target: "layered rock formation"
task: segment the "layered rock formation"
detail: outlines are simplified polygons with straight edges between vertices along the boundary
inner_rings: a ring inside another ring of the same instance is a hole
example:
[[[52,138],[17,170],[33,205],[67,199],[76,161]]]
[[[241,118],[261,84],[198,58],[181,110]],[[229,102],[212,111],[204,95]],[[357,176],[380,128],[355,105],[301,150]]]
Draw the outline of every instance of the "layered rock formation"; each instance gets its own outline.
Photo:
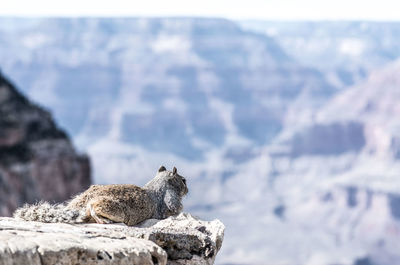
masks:
[[[95,224],[51,224],[20,221],[10,218],[0,218],[0,265],[11,264],[39,265],[52,264],[66,265],[71,264],[118,264],[163,265],[167,264],[172,265],[184,264],[203,265],[212,264],[222,244],[224,232],[224,226],[218,219],[210,222],[197,220],[188,214],[181,214],[175,217],[170,217],[164,220],[148,220],[137,227],[128,227],[122,224],[105,225]]]
[[[24,91],[33,98],[53,110],[58,120],[66,125],[77,142],[90,153],[96,173],[96,182],[110,182],[121,181],[126,175],[121,172],[105,172],[116,164],[111,160],[106,164],[98,161],[116,149],[117,160],[125,155],[115,147],[119,144],[137,150],[141,148],[152,153],[151,171],[144,171],[144,175],[154,174],[152,170],[166,161],[155,161],[155,156],[161,152],[194,161],[205,158],[211,149],[235,148],[238,139],[248,142],[254,147],[270,142],[284,127],[286,111],[306,101],[311,109],[320,105],[337,90],[326,82],[322,73],[300,65],[286,55],[271,37],[244,31],[233,21],[222,19],[178,18],[126,18],[116,19],[86,18],[68,19],[47,18],[34,19],[32,23],[23,19],[10,19],[0,20],[3,24],[15,25],[12,29],[0,26],[1,44],[0,59],[4,70],[13,74],[13,78],[22,84]],[[111,144],[113,148],[91,151],[98,143],[111,141],[119,141]],[[298,106],[296,113],[304,111]],[[124,167],[132,167],[133,161]],[[22,40],[17,45],[15,39]],[[110,181],[110,174],[114,179]]]
[[[26,202],[32,203],[40,199],[58,202],[68,199],[71,195],[86,189],[90,184],[90,164],[88,156],[77,153],[65,132],[57,127],[49,112],[31,102],[15,89],[16,88],[0,74],[0,216],[9,216],[15,208]]]

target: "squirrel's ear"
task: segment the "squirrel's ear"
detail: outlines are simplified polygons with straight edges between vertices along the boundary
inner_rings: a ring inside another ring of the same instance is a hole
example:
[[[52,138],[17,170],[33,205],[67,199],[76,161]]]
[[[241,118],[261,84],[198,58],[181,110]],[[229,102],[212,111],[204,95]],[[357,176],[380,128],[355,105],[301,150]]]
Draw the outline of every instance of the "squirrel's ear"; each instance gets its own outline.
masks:
[[[173,169],[173,173],[174,175],[177,174],[177,170],[175,166]]]
[[[158,172],[161,172],[166,171],[166,168],[163,166],[161,166],[158,170]]]

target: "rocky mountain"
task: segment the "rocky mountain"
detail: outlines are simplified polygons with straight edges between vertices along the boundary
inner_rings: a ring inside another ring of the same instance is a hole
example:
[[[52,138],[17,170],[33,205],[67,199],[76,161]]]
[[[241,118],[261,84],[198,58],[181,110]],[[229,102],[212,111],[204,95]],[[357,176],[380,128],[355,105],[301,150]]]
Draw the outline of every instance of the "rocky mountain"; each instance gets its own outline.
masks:
[[[12,75],[32,98],[53,109],[55,116],[72,134],[82,146],[89,146],[101,139],[112,138],[125,143],[134,144],[149,150],[170,153],[193,160],[203,158],[205,150],[222,147],[230,136],[244,138],[261,145],[267,143],[281,130],[287,110],[297,98],[309,99],[311,107],[318,105],[335,92],[335,88],[328,84],[318,71],[300,65],[292,61],[270,37],[243,31],[233,22],[221,19],[55,19],[19,20],[8,19],[2,33],[0,59],[4,70]]]
[[[398,74],[400,70],[400,61],[397,60],[380,70],[373,71],[365,81],[348,89],[336,96],[314,115],[315,119],[310,123],[292,130],[288,127],[277,140],[276,145],[270,149],[285,150],[280,153],[269,152],[275,164],[290,163],[292,167],[276,169],[278,176],[274,184],[281,193],[288,185],[288,181],[297,186],[304,185],[299,195],[294,192],[282,199],[286,222],[291,222],[315,232],[319,229],[319,237],[326,233],[332,240],[333,246],[325,241],[325,250],[319,251],[317,260],[323,260],[324,264],[333,264],[340,261],[332,252],[339,251],[342,260],[349,259],[342,264],[351,264],[352,260],[367,260],[371,264],[400,264],[400,256],[397,251],[400,245],[399,235],[400,221],[399,215],[400,205],[400,182],[398,176],[400,171],[399,148],[398,144],[400,133],[399,110],[397,102],[400,98],[400,79]],[[301,183],[295,180],[299,175],[302,179]]]
[[[248,21],[238,21],[243,29],[264,34],[273,38],[282,48],[287,54],[301,63],[318,69],[325,74],[328,80],[337,85],[345,87],[350,86],[364,79],[371,70],[378,69],[388,63],[398,58],[400,51],[398,44],[400,35],[399,22],[347,21],[268,21],[246,20]]]
[[[78,147],[88,152],[93,160],[95,183],[128,183],[143,184],[153,177],[159,165],[174,166],[187,178],[190,192],[184,204],[187,209],[204,218],[220,218],[227,227],[223,249],[216,260],[216,264],[293,264],[322,265],[399,264],[397,235],[399,210],[397,173],[399,169],[397,114],[398,62],[377,71],[400,55],[396,42],[398,24],[365,22],[299,23],[274,22],[275,30],[257,31],[224,19],[171,18],[105,19],[4,19],[0,20],[0,59],[3,70],[11,75],[29,96],[52,110],[57,120],[68,129]]]
[[[59,129],[54,122],[49,112],[31,102],[24,96],[0,73],[0,216],[9,216],[15,208],[26,202],[32,203],[41,199],[58,202],[68,199],[72,195],[88,187],[90,183],[90,163],[88,157],[77,153],[63,130]]]

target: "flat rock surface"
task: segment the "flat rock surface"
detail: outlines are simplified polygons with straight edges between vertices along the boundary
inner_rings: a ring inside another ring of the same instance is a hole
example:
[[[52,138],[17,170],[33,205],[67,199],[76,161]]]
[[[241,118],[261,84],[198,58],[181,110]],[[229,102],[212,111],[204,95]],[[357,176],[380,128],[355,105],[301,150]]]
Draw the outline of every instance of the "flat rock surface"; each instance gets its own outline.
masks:
[[[0,218],[0,265],[19,264],[29,265],[34,264],[57,264],[61,265],[78,264],[169,264],[213,264],[215,257],[221,246],[223,240],[224,226],[219,220],[208,222],[199,220],[185,213],[162,220],[148,220],[136,227],[130,227],[120,224],[103,225],[99,224],[75,224],[27,222],[9,218]]]

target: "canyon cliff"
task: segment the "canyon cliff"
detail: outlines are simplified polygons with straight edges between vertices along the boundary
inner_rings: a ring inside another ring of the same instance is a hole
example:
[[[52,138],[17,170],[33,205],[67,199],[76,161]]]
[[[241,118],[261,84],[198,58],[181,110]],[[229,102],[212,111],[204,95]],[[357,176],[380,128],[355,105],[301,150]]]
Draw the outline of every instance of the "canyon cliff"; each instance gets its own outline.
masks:
[[[23,95],[0,73],[0,216],[10,216],[15,209],[25,203],[33,203],[39,200],[46,200],[54,202],[60,202],[87,188],[91,182],[90,162],[88,156],[78,153],[64,131],[57,126],[49,112],[43,108],[33,103]]]

